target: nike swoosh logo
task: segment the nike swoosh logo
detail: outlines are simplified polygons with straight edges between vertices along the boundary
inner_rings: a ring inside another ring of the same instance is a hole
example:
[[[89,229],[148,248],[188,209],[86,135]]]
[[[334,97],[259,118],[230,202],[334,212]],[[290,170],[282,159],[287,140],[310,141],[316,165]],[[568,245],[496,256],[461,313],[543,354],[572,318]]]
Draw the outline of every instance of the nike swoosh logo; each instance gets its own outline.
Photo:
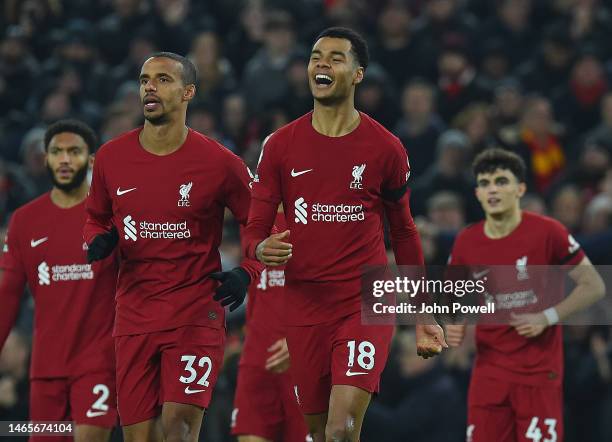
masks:
[[[91,418],[102,416],[107,414],[107,412],[105,411],[92,411],[90,408],[86,413],[86,417]]]
[[[203,392],[205,391],[205,389],[199,390],[191,390],[188,385],[186,388],[185,386],[185,394],[191,394]]]
[[[132,188],[124,190],[122,190],[119,188],[118,187],[116,193],[118,197],[126,193],[130,192],[134,190],[136,190],[136,188]]]
[[[480,279],[484,276],[490,272],[490,269],[488,269],[478,272],[473,272],[472,275],[474,279]]]
[[[291,171],[291,175],[292,177],[296,177],[314,170],[315,169],[309,169],[301,171],[296,172],[293,168]]]
[[[46,237],[36,240],[32,239],[31,242],[31,247],[34,248],[48,240],[48,237]]]
[[[346,376],[350,377],[360,375],[365,375],[369,373],[365,372],[351,372],[349,368],[346,372]]]

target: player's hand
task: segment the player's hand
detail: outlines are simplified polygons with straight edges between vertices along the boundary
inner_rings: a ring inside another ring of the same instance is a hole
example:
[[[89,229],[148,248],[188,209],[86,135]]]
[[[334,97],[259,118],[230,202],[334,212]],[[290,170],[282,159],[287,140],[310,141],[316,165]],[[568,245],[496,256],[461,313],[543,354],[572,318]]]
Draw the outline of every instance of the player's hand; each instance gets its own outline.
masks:
[[[221,282],[221,285],[216,288],[213,299],[220,302],[222,306],[229,306],[229,310],[233,311],[243,303],[250,280],[249,274],[242,267],[237,267],[230,271],[220,272],[214,272],[209,275],[210,278]]]
[[[438,325],[424,324],[416,324],[416,334],[417,354],[425,359],[441,354],[442,348],[448,348],[448,345],[445,340],[443,329]]]
[[[545,315],[542,313],[519,314],[511,313],[511,319],[509,323],[516,330],[519,335],[529,338],[533,338],[539,336],[548,326],[548,322]]]
[[[286,338],[277,340],[273,345],[268,348],[268,352],[274,352],[271,356],[267,358],[265,366],[266,369],[275,373],[282,373],[286,371],[289,367],[290,363],[290,357],[287,345]]]
[[[445,335],[446,341],[450,347],[457,347],[461,345],[464,339],[466,330],[466,324],[449,324],[445,326]]]
[[[290,231],[286,229],[284,232],[270,235],[270,236],[258,244],[256,248],[256,256],[258,260],[267,266],[275,266],[284,265],[292,257],[292,244],[282,241],[289,237]]]
[[[16,404],[18,400],[17,393],[17,388],[15,380],[10,376],[4,376],[0,378],[0,405],[4,408],[10,409]]]
[[[109,232],[102,234],[96,236],[88,246],[87,255],[87,259],[90,264],[95,261],[104,259],[110,255],[117,244],[119,239],[117,229],[113,226]]]

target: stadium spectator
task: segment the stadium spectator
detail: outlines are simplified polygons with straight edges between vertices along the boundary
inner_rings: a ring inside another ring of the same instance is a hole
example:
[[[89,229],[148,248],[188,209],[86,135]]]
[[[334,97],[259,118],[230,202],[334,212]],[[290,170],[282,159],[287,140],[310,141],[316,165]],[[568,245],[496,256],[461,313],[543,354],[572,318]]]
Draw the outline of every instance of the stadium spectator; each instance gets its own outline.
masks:
[[[493,147],[494,141],[491,132],[492,130],[490,106],[486,103],[480,102],[473,102],[455,116],[452,122],[452,126],[466,134],[468,138],[469,142],[472,147],[472,153],[476,154],[489,147]]]
[[[196,95],[195,100],[201,102],[207,102],[219,109],[223,100],[228,94],[237,89],[236,79],[231,65],[228,60],[223,57],[221,50],[221,43],[218,36],[215,32],[208,30],[195,35],[191,49],[190,56],[198,72],[198,83],[196,86]]]
[[[100,21],[97,31],[98,38],[97,42],[104,60],[111,66],[115,66],[122,62],[128,54],[131,41],[144,26],[149,24],[151,19],[145,0],[112,0],[112,11]]]
[[[528,171],[527,182],[528,188],[533,189],[541,193],[546,193],[554,182],[560,175],[566,165],[566,156],[564,148],[558,135],[550,100],[541,96],[536,96],[526,99],[520,123],[520,132],[518,142],[509,148],[518,153],[526,163]]]
[[[407,6],[399,2],[389,2],[377,18],[377,43],[372,51],[373,57],[384,69],[388,74],[396,89],[400,88],[415,76],[420,75],[426,75],[427,71],[423,69],[422,61],[415,64],[415,60],[422,60],[418,53],[418,46],[413,35],[413,17]]]
[[[470,52],[466,35],[455,34],[447,36],[437,61],[438,71],[438,86],[440,90],[437,107],[438,111],[444,120],[449,124],[453,117],[474,101],[489,101],[490,92],[479,78],[471,60],[473,56]]]
[[[436,148],[436,160],[419,179],[415,181],[411,199],[411,206],[416,216],[426,212],[426,202],[429,197],[440,191],[446,191],[453,192],[462,197],[473,193],[474,184],[469,174],[469,162],[472,156],[472,150],[469,140],[465,134],[455,129],[451,129],[445,132],[439,137]],[[480,216],[480,210],[472,198],[466,201],[466,218],[471,221]]]
[[[418,61],[427,71],[429,77],[434,77],[436,70],[436,61],[447,42],[459,35],[465,39],[464,43],[466,47],[472,47],[472,42],[476,34],[477,22],[471,14],[462,10],[459,0],[429,0],[424,2],[421,16],[415,22],[415,38],[418,42],[423,57]]]
[[[579,188],[571,183],[559,188],[551,198],[550,206],[551,208],[550,212],[551,216],[559,221],[571,232],[577,232],[581,224],[584,202]]]
[[[538,51],[531,59],[527,56],[522,65],[517,69],[517,73],[527,91],[550,96],[566,83],[569,77],[573,52],[573,44],[569,35],[569,31],[563,23],[559,22],[550,25],[544,30],[542,39],[539,43]]]
[[[382,389],[379,396],[370,406],[363,427],[363,441],[390,442],[404,441],[419,442],[459,442],[465,440],[463,432],[465,425],[465,407],[461,391],[451,376],[445,372],[442,361],[435,359],[422,359],[417,356],[415,337],[413,332],[400,332],[396,335],[389,363],[383,374],[381,385],[388,387]],[[438,416],[444,416],[444,425],[439,425]]]
[[[571,132],[567,134],[570,140],[579,139],[579,135],[587,132],[596,126],[599,118],[602,98],[609,89],[609,79],[597,49],[592,47],[586,47],[580,51],[571,69],[569,81],[558,93],[553,99],[556,114],[563,125]],[[576,154],[568,149],[567,153],[569,157],[576,158]],[[570,141],[568,148],[574,144]]]
[[[249,61],[245,68],[243,76],[242,85],[250,112],[256,113],[265,109],[266,105],[277,102],[287,93],[288,83],[285,72],[292,55],[296,52],[295,39],[295,31],[293,19],[288,11],[278,11],[271,11],[266,14],[265,28],[263,41],[264,45]]]
[[[433,85],[421,79],[416,79],[411,81],[405,86],[401,95],[401,106],[402,116],[397,120],[394,130],[395,135],[400,139],[407,150],[411,161],[411,174],[414,179],[418,179],[423,173],[435,160],[435,151],[432,147],[436,144],[438,138],[445,128],[445,125],[439,116],[435,113],[436,93]]]
[[[508,146],[516,144],[520,134],[519,122],[522,110],[523,98],[521,87],[517,79],[512,78],[507,78],[498,85],[494,90],[494,94],[491,112],[493,135],[497,143],[503,146]]]
[[[478,33],[479,41],[485,42],[490,41],[499,41],[499,47],[498,51],[506,55],[509,66],[513,66],[521,62],[526,56],[530,56],[533,50],[533,43],[537,31],[530,24],[532,4],[533,0],[501,0],[495,2],[495,15],[490,18],[484,23]],[[487,48],[486,42],[483,48]]]
[[[28,367],[30,352],[30,346],[26,337],[23,332],[13,330],[8,337],[0,354],[0,420],[5,421],[24,421],[28,419],[29,413],[29,394]]]

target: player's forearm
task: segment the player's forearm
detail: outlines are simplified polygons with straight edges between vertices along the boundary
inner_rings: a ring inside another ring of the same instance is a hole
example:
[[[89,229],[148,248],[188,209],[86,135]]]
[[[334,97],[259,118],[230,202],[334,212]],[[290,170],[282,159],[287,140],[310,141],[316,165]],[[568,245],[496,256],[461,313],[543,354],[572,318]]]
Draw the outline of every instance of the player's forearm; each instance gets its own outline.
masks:
[[[247,257],[245,257],[242,261],[240,265],[249,275],[251,282],[255,280],[260,277],[261,273],[265,267],[265,266],[258,261]]]
[[[579,278],[576,282],[576,286],[568,296],[554,307],[558,316],[560,321],[565,319],[575,313],[585,309],[604,297],[605,293],[605,286],[602,279],[593,266],[589,264],[589,268],[585,268]]]
[[[260,277],[261,273],[265,267],[264,265],[257,260],[245,256],[242,260],[240,265],[249,275],[252,281]],[[246,240],[245,233],[246,227],[241,225],[240,228],[241,248],[246,251]]]
[[[83,231],[83,235],[84,239],[87,244],[91,244],[91,243],[95,237],[101,234],[108,233],[112,226],[110,218],[104,219],[93,217],[90,215],[87,219],[84,226]]]
[[[424,260],[421,242],[418,232],[410,211],[408,194],[405,194],[399,201],[391,203],[386,201],[385,206],[385,212],[389,221],[391,242],[397,265],[424,265]]]
[[[244,232],[244,256],[251,259],[256,259],[256,248],[258,244],[269,236],[272,230],[278,206],[278,202],[259,199],[255,197],[251,201],[248,222]]]
[[[19,310],[20,301],[25,285],[25,277],[10,269],[2,271],[0,278],[0,298],[2,306],[0,309],[0,350],[2,349],[7,338],[16,321]]]

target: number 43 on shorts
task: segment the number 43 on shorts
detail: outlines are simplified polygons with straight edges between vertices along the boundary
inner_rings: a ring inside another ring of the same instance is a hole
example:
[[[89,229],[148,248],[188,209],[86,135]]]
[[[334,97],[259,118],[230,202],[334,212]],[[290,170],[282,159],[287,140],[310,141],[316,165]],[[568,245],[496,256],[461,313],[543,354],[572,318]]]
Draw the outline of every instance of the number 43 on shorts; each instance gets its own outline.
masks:
[[[207,389],[205,388],[200,388],[209,386],[208,378],[212,369],[212,362],[211,358],[207,356],[202,356],[197,361],[197,366],[203,369],[199,373],[203,373],[193,388],[189,385],[185,386],[185,394],[193,394],[203,392]],[[198,378],[198,371],[194,366],[197,356],[193,355],[181,355],[181,362],[186,362],[184,370],[188,373],[188,376],[179,376],[179,381],[185,384],[191,384]]]
[[[548,434],[546,438],[542,439],[543,435],[538,425],[539,421],[539,417],[533,417],[529,426],[525,434],[526,438],[531,440],[534,442],[557,442],[557,437],[556,428],[557,420],[552,418],[544,419],[543,422],[546,428]]]

